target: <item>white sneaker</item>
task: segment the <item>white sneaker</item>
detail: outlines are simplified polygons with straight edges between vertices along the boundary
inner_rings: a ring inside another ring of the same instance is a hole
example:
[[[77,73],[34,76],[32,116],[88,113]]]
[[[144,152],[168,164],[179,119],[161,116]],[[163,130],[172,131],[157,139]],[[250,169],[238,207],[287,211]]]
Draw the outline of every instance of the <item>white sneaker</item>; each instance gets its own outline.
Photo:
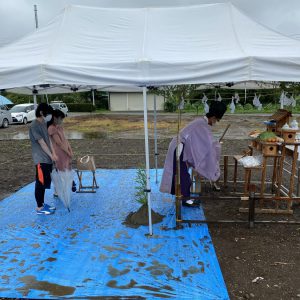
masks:
[[[220,191],[221,189],[219,185],[215,182],[210,181],[210,184],[212,188],[216,191]]]

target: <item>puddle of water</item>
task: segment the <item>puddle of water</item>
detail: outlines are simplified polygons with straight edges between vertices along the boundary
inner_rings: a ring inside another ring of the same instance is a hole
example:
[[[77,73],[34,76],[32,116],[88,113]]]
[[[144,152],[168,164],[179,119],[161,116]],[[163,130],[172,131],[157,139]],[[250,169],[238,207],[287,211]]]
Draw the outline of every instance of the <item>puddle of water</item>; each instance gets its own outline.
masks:
[[[107,137],[107,133],[103,132],[86,132],[70,131],[66,131],[65,134],[68,140],[69,139],[79,140],[82,139],[98,139],[105,138]],[[29,133],[27,132],[21,132],[15,133],[17,132],[9,133],[4,133],[0,132],[0,140],[28,140],[29,138]]]
[[[25,140],[29,139],[29,135],[28,132],[21,132],[15,133],[17,132],[9,133],[2,133],[1,131],[0,136],[0,140]]]
[[[107,137],[107,133],[103,132],[86,132],[70,131],[66,131],[65,133],[67,138],[70,139],[98,139],[105,138]]]
[[[48,292],[50,295],[55,296],[64,296],[73,294],[75,290],[75,288],[70,286],[64,286],[52,283],[45,281],[38,281],[35,276],[25,276],[18,279],[26,285],[22,287],[17,289],[18,290],[24,295],[22,296],[27,296],[30,290],[33,289]]]

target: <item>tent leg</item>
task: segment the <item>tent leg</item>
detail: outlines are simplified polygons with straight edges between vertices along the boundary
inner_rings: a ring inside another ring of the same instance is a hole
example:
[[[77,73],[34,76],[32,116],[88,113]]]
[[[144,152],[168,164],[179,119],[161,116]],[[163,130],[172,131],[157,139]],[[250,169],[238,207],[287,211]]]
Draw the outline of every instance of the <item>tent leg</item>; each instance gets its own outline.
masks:
[[[149,161],[149,153],[148,134],[148,129],[147,110],[147,92],[146,87],[143,87],[143,94],[144,114],[144,121],[145,141],[145,146],[146,166],[147,184],[146,188],[147,196],[148,211],[149,227],[149,235],[152,236],[153,234],[152,228],[151,203],[151,197],[150,192],[151,194],[150,179],[150,174],[149,170],[150,166]]]
[[[156,102],[156,95],[154,95],[154,135],[155,151],[155,164],[156,180],[156,185],[158,182],[158,154],[159,156],[157,149],[157,119]]]
[[[37,107],[37,96],[35,92],[33,95],[34,108],[36,111]]]
[[[92,101],[94,107],[95,105],[95,100],[94,93],[94,89],[92,89]]]
[[[176,157],[176,169],[175,182],[176,184],[175,189],[176,199],[175,203],[176,209],[176,228],[179,229],[183,228],[182,226],[182,222],[181,207],[182,203],[181,198],[182,200],[181,190],[180,171],[180,161],[179,148],[178,146],[180,142],[179,134],[181,123],[181,110],[179,107],[178,119],[177,138]]]

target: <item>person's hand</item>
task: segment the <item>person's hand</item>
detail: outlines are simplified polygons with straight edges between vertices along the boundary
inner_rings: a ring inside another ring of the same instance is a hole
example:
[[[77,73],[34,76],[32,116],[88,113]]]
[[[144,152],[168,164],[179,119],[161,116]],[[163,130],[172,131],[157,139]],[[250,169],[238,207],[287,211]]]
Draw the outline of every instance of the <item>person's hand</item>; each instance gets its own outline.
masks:
[[[52,155],[52,161],[56,162],[57,160],[58,162],[58,158],[56,154],[54,152]]]
[[[68,146],[67,153],[69,157],[70,155],[71,159],[73,156],[73,152],[70,146]]]

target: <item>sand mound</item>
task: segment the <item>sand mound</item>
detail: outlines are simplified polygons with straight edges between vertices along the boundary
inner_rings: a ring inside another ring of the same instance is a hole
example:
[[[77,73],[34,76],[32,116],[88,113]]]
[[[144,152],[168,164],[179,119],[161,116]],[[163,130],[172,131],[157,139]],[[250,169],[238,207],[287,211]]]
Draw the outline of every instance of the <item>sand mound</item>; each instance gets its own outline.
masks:
[[[135,228],[137,228],[141,225],[148,225],[148,206],[145,204],[144,204],[135,212],[130,212],[123,223],[124,224],[127,226]],[[152,209],[151,211],[152,219],[152,223],[154,224],[159,223],[162,221],[164,216],[160,215],[161,214],[154,212]]]

